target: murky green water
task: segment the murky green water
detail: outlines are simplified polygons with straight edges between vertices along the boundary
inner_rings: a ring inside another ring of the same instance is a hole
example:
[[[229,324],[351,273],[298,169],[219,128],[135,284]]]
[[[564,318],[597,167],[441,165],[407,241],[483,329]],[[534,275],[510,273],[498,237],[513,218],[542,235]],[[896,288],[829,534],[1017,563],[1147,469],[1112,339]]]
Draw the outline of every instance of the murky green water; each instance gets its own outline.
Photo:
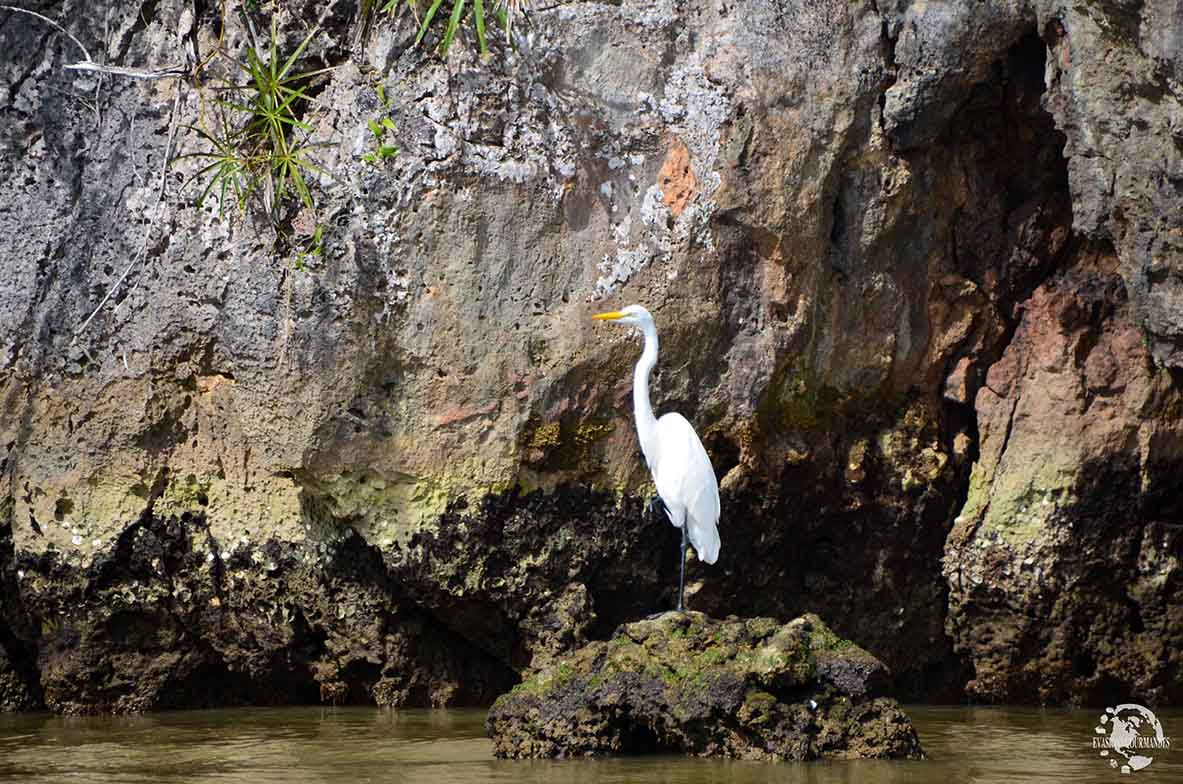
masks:
[[[379,782],[397,784],[461,784],[469,782],[532,782],[562,784],[608,784],[614,782],[655,782],[659,784],[696,784],[785,782],[883,784],[951,784],[997,782],[1183,782],[1183,710],[1157,712],[1167,735],[1180,738],[1178,749],[1158,753],[1150,768],[1126,777],[1110,769],[1090,744],[1099,711],[1042,711],[1029,709],[912,707],[910,711],[931,760],[920,762],[863,761],[842,763],[765,764],[661,756],[591,761],[500,761],[492,759],[490,742],[483,737],[483,711],[381,711],[373,709],[243,709],[170,713],[118,718],[64,718],[45,715],[0,716],[0,782],[73,782],[89,784],[221,782],[227,784],[302,784],[314,782]]]

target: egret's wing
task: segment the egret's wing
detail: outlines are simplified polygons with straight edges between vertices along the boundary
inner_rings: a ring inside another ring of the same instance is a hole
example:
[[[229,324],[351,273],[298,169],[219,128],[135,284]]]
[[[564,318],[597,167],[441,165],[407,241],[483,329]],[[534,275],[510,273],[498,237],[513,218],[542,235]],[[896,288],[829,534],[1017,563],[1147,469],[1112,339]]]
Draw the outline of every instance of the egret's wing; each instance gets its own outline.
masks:
[[[657,423],[658,458],[651,467],[658,493],[674,515],[675,525],[684,517],[689,537],[702,561],[713,564],[717,559],[720,543],[717,527],[720,511],[720,505],[717,480],[707,453],[691,424],[680,414],[670,413],[662,416]]]

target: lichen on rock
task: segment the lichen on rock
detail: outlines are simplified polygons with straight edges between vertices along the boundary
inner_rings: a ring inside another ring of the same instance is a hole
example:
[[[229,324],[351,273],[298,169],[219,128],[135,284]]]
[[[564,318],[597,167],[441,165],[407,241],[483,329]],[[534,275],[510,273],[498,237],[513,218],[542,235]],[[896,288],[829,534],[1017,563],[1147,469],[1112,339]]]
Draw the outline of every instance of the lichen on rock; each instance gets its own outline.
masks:
[[[700,613],[668,613],[620,626],[609,640],[591,643],[537,672],[495,702],[486,722],[497,756],[514,758],[587,756],[628,753],[669,752],[759,760],[800,760],[820,758],[922,758],[919,740],[907,716],[892,699],[883,696],[888,672],[881,662],[856,645],[835,635],[816,615],[806,615],[784,625],[768,618],[714,620]]]

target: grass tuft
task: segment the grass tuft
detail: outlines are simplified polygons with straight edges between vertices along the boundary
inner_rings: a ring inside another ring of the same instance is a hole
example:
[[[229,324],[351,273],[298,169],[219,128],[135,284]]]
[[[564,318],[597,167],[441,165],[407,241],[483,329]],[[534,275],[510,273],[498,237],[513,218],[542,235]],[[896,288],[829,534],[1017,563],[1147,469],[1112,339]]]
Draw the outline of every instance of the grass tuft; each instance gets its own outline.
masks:
[[[488,48],[486,0],[451,0],[452,4],[438,48],[440,54],[445,55],[452,44],[465,18],[470,16],[481,56],[488,55]],[[381,10],[388,15],[396,14],[401,7],[407,9],[416,16],[419,28],[414,44],[418,46],[423,41],[444,4],[444,0],[431,0],[423,17],[419,20],[414,0],[388,0]],[[499,0],[493,9],[492,16],[510,40],[514,17],[524,16],[533,0]]]
[[[312,175],[326,173],[313,159],[311,152],[318,144],[310,141],[312,127],[299,116],[305,106],[313,100],[307,92],[314,78],[333,69],[323,68],[294,74],[294,65],[318,30],[312,30],[286,58],[279,53],[278,34],[273,19],[269,41],[261,48],[253,38],[243,61],[221,52],[243,75],[244,82],[229,80],[213,88],[219,96],[215,99],[213,128],[188,126],[210,146],[204,151],[179,157],[199,160],[206,163],[186,182],[205,181],[197,202],[200,207],[213,192],[218,195],[220,212],[224,212],[229,202],[243,212],[257,196],[266,213],[277,223],[288,203],[295,199],[310,209],[315,209],[308,181]]]

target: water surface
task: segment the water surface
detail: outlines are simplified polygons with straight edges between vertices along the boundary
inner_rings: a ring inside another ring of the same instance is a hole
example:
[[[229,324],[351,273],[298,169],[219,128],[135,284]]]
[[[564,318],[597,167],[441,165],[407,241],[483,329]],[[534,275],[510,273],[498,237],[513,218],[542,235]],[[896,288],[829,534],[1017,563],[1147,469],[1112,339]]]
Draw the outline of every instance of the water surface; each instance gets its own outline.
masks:
[[[197,782],[228,784],[304,784],[333,782],[399,784],[475,784],[479,782],[522,782],[542,784],[611,784],[617,782],[652,782],[656,784],[781,783],[838,784],[970,784],[990,782],[1183,782],[1183,711],[1157,711],[1166,733],[1180,748],[1159,752],[1149,769],[1127,776],[1111,770],[1090,744],[1100,710],[1081,711],[915,706],[908,708],[930,760],[916,762],[866,761],[768,764],[662,756],[599,760],[495,761],[483,729],[484,711],[384,711],[371,708],[237,709],[164,713],[118,718],[75,718],[36,714],[0,715],[0,781],[39,784],[70,782],[81,784],[173,784]]]

